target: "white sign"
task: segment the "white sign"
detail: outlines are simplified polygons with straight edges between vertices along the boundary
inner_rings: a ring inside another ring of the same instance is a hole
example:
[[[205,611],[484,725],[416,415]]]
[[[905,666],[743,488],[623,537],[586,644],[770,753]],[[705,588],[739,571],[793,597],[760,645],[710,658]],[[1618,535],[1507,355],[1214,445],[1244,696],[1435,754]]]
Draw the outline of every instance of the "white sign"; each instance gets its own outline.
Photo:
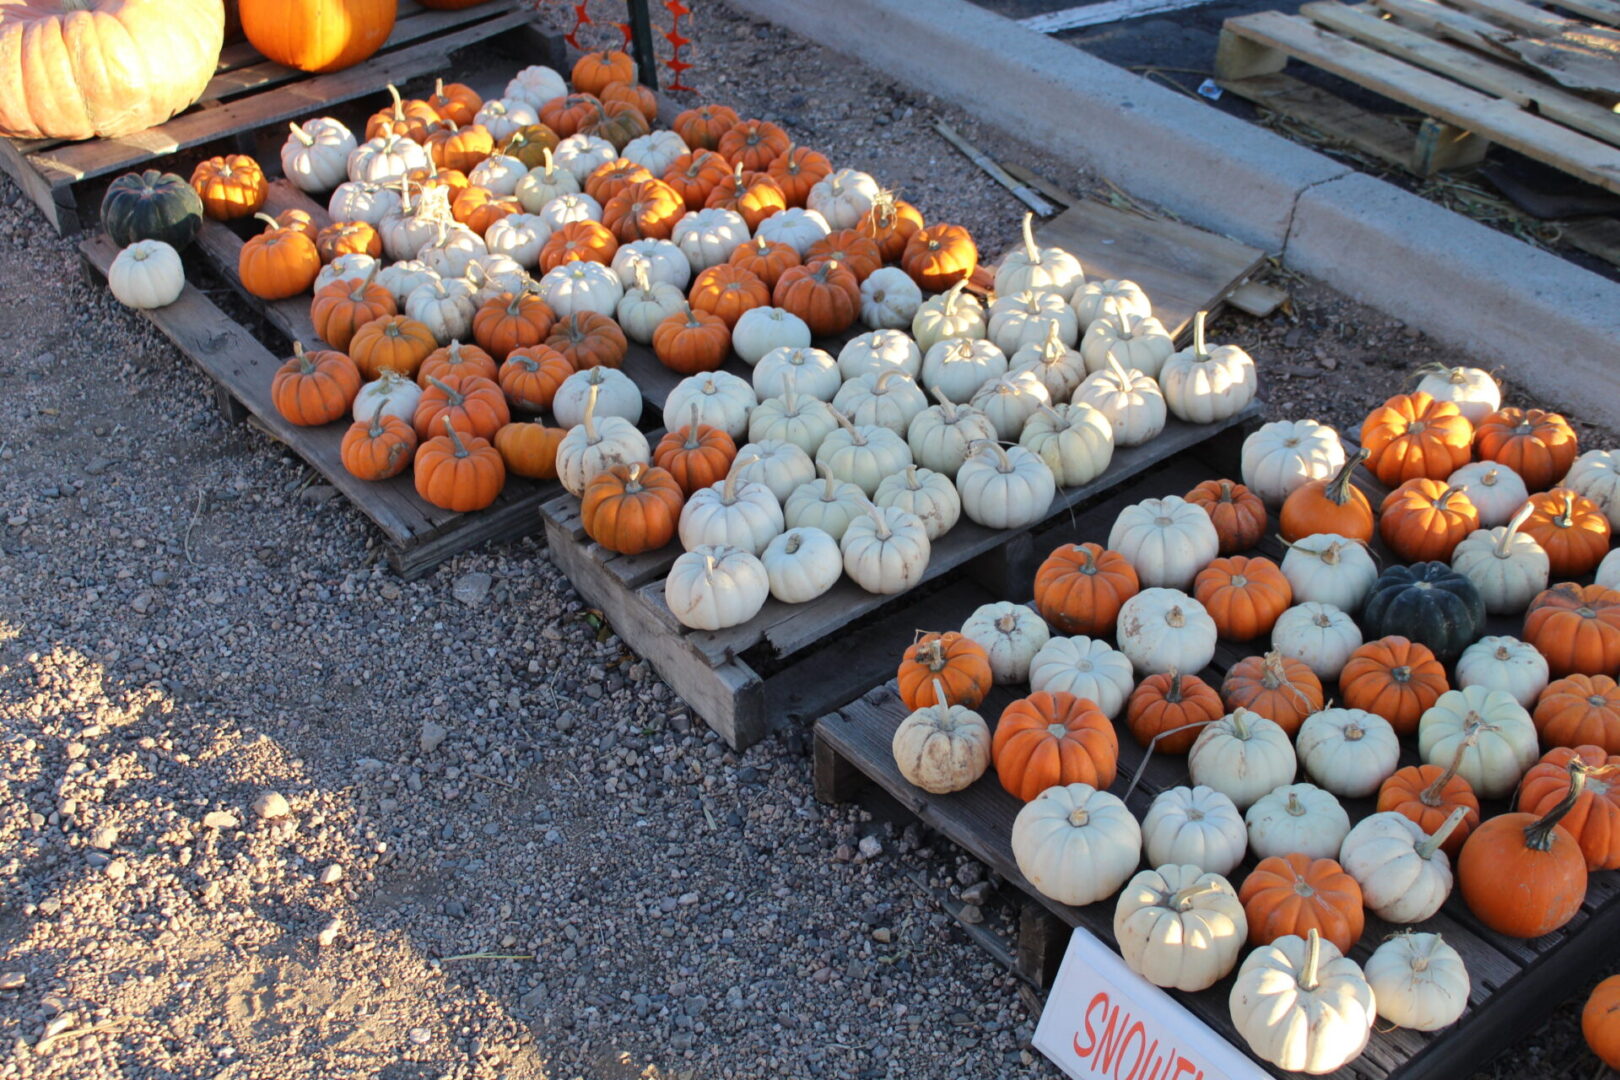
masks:
[[[1116,953],[1083,929],[1075,929],[1033,1038],[1035,1047],[1075,1080],[1269,1080],[1266,1072],[1163,991],[1130,970]]]

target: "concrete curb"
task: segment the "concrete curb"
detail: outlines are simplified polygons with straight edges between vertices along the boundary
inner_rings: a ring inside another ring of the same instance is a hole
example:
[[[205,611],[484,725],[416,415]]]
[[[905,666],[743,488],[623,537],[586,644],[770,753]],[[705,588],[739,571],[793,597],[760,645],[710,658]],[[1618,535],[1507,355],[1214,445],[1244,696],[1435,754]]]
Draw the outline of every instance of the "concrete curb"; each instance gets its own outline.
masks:
[[[1592,393],[1594,385],[1617,390],[1613,362],[1620,359],[1620,285],[1318,154],[961,0],[727,0],[736,9],[795,31],[980,117],[1000,124],[1074,165],[1096,171],[1200,225],[1282,254],[1288,263],[1475,356],[1482,366],[1500,369],[1544,400],[1611,427],[1620,427],[1620,393]]]

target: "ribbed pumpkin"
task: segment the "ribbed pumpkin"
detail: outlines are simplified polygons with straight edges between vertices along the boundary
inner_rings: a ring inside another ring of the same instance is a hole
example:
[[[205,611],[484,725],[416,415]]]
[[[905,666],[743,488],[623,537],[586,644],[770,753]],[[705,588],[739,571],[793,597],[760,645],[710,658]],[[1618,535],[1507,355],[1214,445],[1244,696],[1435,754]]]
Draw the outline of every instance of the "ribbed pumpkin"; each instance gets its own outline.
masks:
[[[499,386],[492,380],[479,376],[469,375],[429,379],[416,408],[413,423],[420,439],[427,440],[433,431],[444,430],[446,419],[459,431],[478,439],[491,439],[499,429],[510,421],[510,412]]]
[[[620,158],[598,165],[586,178],[583,185],[583,191],[604,206],[621,192],[635,185],[654,179],[652,174],[644,165],[624,158]]]
[[[688,109],[678,114],[671,126],[687,145],[695,150],[704,149],[712,151],[718,148],[721,137],[741,121],[736,111],[728,106],[709,104]]]
[[[420,143],[424,142],[430,126],[442,118],[424,102],[403,100],[397,87],[391,84],[386,87],[391,99],[391,104],[368,117],[363,136],[368,140],[392,135],[396,135]]]
[[[514,350],[544,343],[551,331],[556,318],[552,310],[539,296],[529,292],[503,293],[488,300],[473,316],[473,335],[476,342],[497,361],[504,361]]]
[[[920,229],[909,237],[900,259],[901,268],[926,292],[944,292],[957,283],[971,278],[978,265],[978,250],[968,230],[964,226],[942,223]]]
[[[637,106],[621,102],[604,102],[579,125],[579,133],[593,136],[605,140],[621,153],[634,139],[649,134],[650,126],[646,118]]]
[[[1038,611],[1049,624],[1065,634],[1097,637],[1112,633],[1121,606],[1140,590],[1140,582],[1135,570],[1123,555],[1091,541],[1080,545],[1066,544],[1054,549],[1037,570],[1034,586],[1034,600]]]
[[[1257,545],[1265,533],[1267,517],[1263,502],[1243,484],[1225,479],[1203,481],[1186,494],[1185,500],[1201,507],[1210,517],[1219,539],[1219,554],[1230,555],[1249,550]]]
[[[397,476],[410,466],[418,441],[416,434],[410,424],[379,409],[369,420],[354,422],[345,434],[340,445],[340,459],[347,471],[361,480],[376,482]]]
[[[992,743],[992,756],[998,777],[1009,794],[1028,802],[1050,787],[1080,782],[1105,791],[1117,776],[1118,741],[1111,722],[1093,703],[1066,692],[1037,692],[1009,704],[1002,712]]]
[[[1611,527],[1605,512],[1592,500],[1568,488],[1557,488],[1531,495],[1529,501],[1533,509],[1519,530],[1534,539],[1547,553],[1550,573],[1554,578],[1577,578],[1591,573],[1609,552]]]
[[[550,152],[554,150],[560,141],[559,135],[545,124],[537,123],[523,126],[506,138],[499,147],[500,153],[516,158],[531,170],[545,168]]]
[[[341,279],[324,286],[315,294],[310,313],[315,330],[321,339],[340,351],[347,350],[359,328],[370,322],[395,315],[397,311],[393,295],[386,289],[374,283],[374,274],[365,278]]]
[[[202,227],[204,211],[201,199],[185,179],[175,174],[150,169],[121,175],[109,184],[101,205],[100,218],[107,235],[121,248],[143,239],[160,240],[181,251],[192,243]]]
[[[767,171],[782,192],[789,206],[800,207],[805,205],[810,189],[832,172],[832,164],[826,156],[812,149],[791,144],[787,150],[768,164]]]
[[[556,456],[558,448],[567,433],[566,429],[546,426],[538,422],[516,422],[505,425],[496,432],[494,445],[508,472],[521,477],[538,480],[557,480]]]
[[[721,135],[715,148],[733,166],[741,165],[746,170],[757,171],[766,169],[773,160],[787,152],[792,143],[785,131],[773,123],[755,119],[743,119]]]
[[[1585,895],[1588,875],[1585,856],[1574,837],[1558,823],[1576,804],[1587,780],[1583,763],[1573,757],[1568,766],[1572,778],[1562,801],[1541,815],[1520,811],[1486,819],[1468,837],[1456,862],[1457,890],[1472,913],[1491,930],[1513,937],[1534,938],[1564,927],[1579,910]]]
[[[414,462],[414,481],[419,496],[432,505],[456,512],[469,512],[486,508],[494,502],[504,486],[506,471],[502,456],[486,439],[461,434],[448,416],[440,422],[445,433],[419,443]]]
[[[1361,442],[1369,452],[1368,465],[1380,481],[1392,487],[1418,477],[1443,480],[1471,459],[1473,429],[1456,404],[1449,401],[1437,401],[1424,391],[1393,396],[1371,412],[1362,425]]]
[[[316,235],[316,249],[322,264],[327,264],[345,254],[364,254],[378,259],[382,254],[381,238],[373,226],[365,221],[347,222],[335,222],[324,227]]]
[[[480,236],[484,235],[491,225],[505,217],[522,212],[522,204],[514,197],[497,196],[487,189],[477,186],[470,186],[455,196],[452,206],[452,217]],[[585,222],[581,224],[600,226],[597,222]]]
[[[384,44],[393,28],[397,9],[397,0],[240,0],[239,7],[242,29],[249,42],[270,60],[307,72],[332,72],[353,66],[370,57]]]
[[[1523,409],[1510,407],[1498,410],[1481,420],[1474,436],[1474,449],[1479,458],[1511,467],[1523,479],[1530,492],[1543,491],[1562,479],[1569,470],[1578,453],[1578,439],[1573,429],[1562,415],[1539,409]]]
[[[585,54],[576,61],[572,70],[570,80],[578,90],[596,95],[612,83],[634,82],[637,76],[636,62],[627,52],[615,49],[605,49]]]
[[[253,295],[268,300],[281,300],[297,295],[309,289],[319,274],[321,263],[316,247],[302,231],[282,225],[269,215],[257,214],[267,225],[265,231],[249,239],[239,251],[238,274],[244,288]]]
[[[1592,675],[1604,674],[1620,669],[1620,593],[1597,585],[1584,586],[1567,582],[1557,584],[1537,595],[1527,609],[1522,638],[1535,647],[1547,659],[1550,673],[1557,678],[1578,673]]]
[[[1583,1036],[1589,1048],[1609,1069],[1620,1071],[1620,974],[1605,979],[1594,988],[1583,1007],[1581,1023]]]
[[[667,470],[638,462],[630,465],[615,465],[588,482],[581,500],[581,522],[587,535],[605,548],[631,556],[664,547],[674,538],[684,499],[681,488]]]
[[[1484,601],[1475,585],[1442,561],[1387,566],[1376,580],[1364,604],[1360,625],[1368,636],[1399,635],[1426,643],[1440,660],[1451,663],[1482,633],[1485,617]]]
[[[483,103],[481,96],[469,86],[457,82],[445,83],[444,78],[436,78],[435,91],[424,100],[441,117],[458,125],[469,125]],[[428,8],[441,5],[433,3],[427,3]]]
[[[1588,870],[1620,870],[1620,757],[1611,756],[1600,746],[1583,745],[1575,747],[1554,747],[1524,774],[1517,796],[1517,808],[1523,812],[1540,815],[1550,812],[1568,796],[1572,780],[1569,763],[1576,758],[1589,770],[1583,788],[1573,806],[1558,823],[1577,840],[1585,857]]]
[[[974,708],[983,701],[993,682],[987,650],[975,641],[957,632],[926,633],[907,649],[897,671],[898,692],[907,709],[914,710],[938,703],[933,682],[938,679],[944,687],[949,704]]]
[[[1173,671],[1148,676],[1134,688],[1127,702],[1126,724],[1134,739],[1142,746],[1153,746],[1155,753],[1184,754],[1193,744],[1203,728],[1190,725],[1209,723],[1219,719],[1225,712],[1219,694],[1200,677]]]
[[[1221,689],[1221,696],[1228,711],[1244,708],[1276,723],[1291,737],[1295,735],[1306,718],[1324,707],[1324,690],[1316,674],[1302,661],[1273,650],[1261,656],[1249,656],[1235,664],[1228,670]]]
[[[191,177],[191,185],[199,197],[207,216],[223,222],[256,214],[264,204],[268,189],[268,183],[262,170],[254,159],[245,155],[235,154],[207,159],[196,166]]]
[[[835,230],[809,246],[803,257],[805,266],[814,267],[825,261],[836,261],[852,273],[857,282],[862,282],[873,272],[883,265],[882,254],[875,240],[861,235],[854,229]]]
[[[860,289],[856,276],[836,260],[828,259],[813,266],[808,263],[789,269],[783,273],[772,292],[771,303],[802,319],[809,327],[813,336],[824,337],[840,333],[853,325],[860,311]]]
[[[301,343],[295,342],[293,356],[283,363],[272,378],[271,398],[279,413],[290,423],[301,426],[320,426],[339,419],[347,414],[360,388],[360,374],[349,357],[340,352],[324,350],[306,352]]]
[[[498,381],[512,407],[537,411],[550,408],[556,393],[565,379],[575,371],[574,367],[563,355],[544,343],[512,350],[498,372]]]
[[[1197,573],[1192,594],[1211,616],[1221,637],[1233,641],[1247,641],[1269,633],[1277,618],[1292,604],[1292,587],[1276,563],[1262,556],[1239,556],[1217,557]]]
[[[559,139],[565,139],[578,133],[582,124],[597,114],[601,104],[593,93],[577,92],[542,103],[539,110],[539,120],[558,135]]]
[[[771,292],[760,279],[749,272],[727,262],[704,269],[694,280],[689,293],[689,302],[694,309],[718,316],[730,331],[744,312],[753,308],[771,304]]]
[[[680,195],[689,211],[703,209],[709,195],[721,181],[730,175],[730,167],[722,156],[710,150],[695,148],[692,152],[677,159],[664,174],[663,180]]]
[[[684,375],[719,370],[730,350],[730,331],[721,316],[695,309],[688,303],[682,310],[667,317],[654,328],[652,343],[654,354],[663,365]]]
[[[685,206],[681,196],[668,184],[660,180],[649,179],[623,187],[604,204],[602,222],[622,244],[647,239],[669,239],[678,220],[684,215]]]
[[[1470,738],[1460,743],[1452,761],[1445,767],[1433,764],[1403,767],[1384,780],[1379,788],[1376,811],[1401,813],[1429,835],[1436,833],[1458,807],[1465,809],[1465,816],[1441,844],[1450,858],[1455,859],[1468,835],[1478,825],[1480,818],[1479,802],[1469,782],[1456,772],[1474,739]]]
[[[1346,706],[1374,713],[1386,719],[1399,735],[1415,735],[1422,715],[1450,688],[1445,669],[1428,646],[1400,636],[1387,636],[1361,645],[1351,655],[1340,675],[1340,691]]]
[[[1608,754],[1620,753],[1620,686],[1608,675],[1572,674],[1552,682],[1539,694],[1532,717],[1543,745],[1571,747],[1587,744],[1599,746]]]
[[[1402,483],[1383,500],[1379,513],[1379,531],[1384,542],[1405,561],[1444,560],[1449,561],[1457,545],[1480,526],[1479,514],[1464,490],[1448,486],[1445,481],[1419,477]]]
[[[620,243],[612,232],[599,222],[590,220],[568,222],[553,232],[542,247],[539,259],[539,267],[546,272],[575,261],[588,261],[610,265]]]
[[[400,314],[366,322],[356,330],[350,342],[349,354],[366,380],[377,379],[386,369],[414,379],[423,361],[438,347],[432,331],[423,323]]]
[[[599,366],[617,368],[621,366],[628,349],[628,342],[617,322],[608,316],[593,312],[578,312],[557,321],[545,343],[564,357],[577,371]]]
[[[1366,542],[1373,540],[1374,516],[1368,497],[1353,484],[1354,473],[1359,464],[1368,458],[1368,451],[1363,448],[1348,460],[1332,478],[1309,481],[1294,489],[1285,499],[1280,512],[1280,527],[1283,538],[1291,543],[1314,534],[1335,534]]]
[[[475,376],[490,380],[498,380],[498,368],[493,358],[483,349],[475,345],[465,344],[453,339],[448,345],[438,348],[425,359],[418,371],[417,380],[420,387],[427,388],[433,379],[444,379],[450,376],[460,377]]]
[[[604,86],[598,94],[605,107],[617,104],[628,105],[634,108],[650,123],[656,119],[657,111],[657,97],[651,89],[633,81],[615,81]]]
[[[784,194],[769,173],[762,171],[746,171],[741,164],[735,164],[732,172],[711,190],[705,201],[705,208],[733,210],[742,217],[751,231],[756,229],[765,219],[785,209],[787,202]]]
[[[435,165],[463,173],[469,172],[493,153],[495,149],[493,136],[482,124],[464,124],[454,121],[446,120],[427,135],[425,144]]]
[[[1334,859],[1313,859],[1300,853],[1262,859],[1243,881],[1239,893],[1248,921],[1250,945],[1259,947],[1286,935],[1307,936],[1312,928],[1346,954],[1361,937],[1365,922],[1362,892],[1357,882]]]
[[[894,263],[900,259],[910,238],[926,226],[922,214],[911,204],[897,198],[893,192],[884,191],[879,193],[872,206],[854,227],[859,234],[876,240],[885,263]]]
[[[312,242],[316,240],[320,230],[310,213],[295,207],[286,209],[274,216],[279,225],[297,230],[309,238]]]
[[[725,479],[737,454],[737,445],[724,430],[699,422],[700,408],[695,401],[690,408],[690,423],[665,433],[654,450],[652,458],[654,464],[670,473],[686,497]]]
[[[797,251],[790,245],[760,237],[756,237],[739,245],[729,258],[729,263],[754,274],[769,288],[773,288],[787,270],[800,265],[800,258]]]

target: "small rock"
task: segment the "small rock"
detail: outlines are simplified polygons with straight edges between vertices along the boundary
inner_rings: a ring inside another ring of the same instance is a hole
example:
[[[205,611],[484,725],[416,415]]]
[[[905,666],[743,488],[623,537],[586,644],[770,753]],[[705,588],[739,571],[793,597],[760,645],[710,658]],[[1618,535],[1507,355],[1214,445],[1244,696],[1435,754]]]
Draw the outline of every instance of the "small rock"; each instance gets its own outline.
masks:
[[[890,928],[886,927],[878,927],[873,931],[872,936],[874,940],[880,943],[887,944],[892,941],[892,932]]]
[[[470,607],[476,607],[482,604],[489,592],[492,585],[492,576],[484,572],[469,572],[456,579],[452,587],[452,594],[456,600]]]
[[[868,835],[861,839],[858,846],[858,851],[861,856],[869,860],[878,857],[884,849],[881,842],[875,835]]]
[[[26,973],[19,971],[0,973],[0,992],[21,990],[26,984]]]
[[[966,861],[958,867],[955,875],[958,882],[964,887],[971,886],[984,879],[984,867],[976,861]]]
[[[991,894],[991,887],[988,882],[981,881],[961,891],[961,899],[967,903],[982,906]]]
[[[205,828],[220,830],[236,829],[240,823],[239,819],[233,812],[220,810],[208,813],[202,818],[202,823]]]
[[[117,843],[119,835],[117,828],[110,826],[103,826],[94,831],[90,839],[91,846],[104,851],[113,848]]]
[[[402,594],[402,591],[398,585],[390,581],[384,583],[379,589],[379,595],[384,599],[390,601],[398,600]]]
[[[49,1039],[73,1027],[77,1019],[76,1014],[70,1011],[57,1016],[46,1024],[42,1034],[42,1039]]]
[[[155,605],[156,595],[150,591],[143,591],[135,596],[130,603],[131,610],[143,615],[149,613]]]
[[[983,916],[982,909],[976,904],[969,903],[963,905],[958,914],[961,921],[972,925],[983,923]]]
[[[335,488],[329,485],[317,484],[305,488],[300,494],[300,499],[307,504],[320,506],[332,499],[337,493]]]
[[[334,863],[329,865],[322,870],[318,879],[321,885],[333,885],[342,880],[344,872],[342,866]]]
[[[106,472],[112,465],[117,464],[115,460],[101,456],[95,456],[84,466],[84,470],[88,475],[95,476]]]
[[[334,943],[341,928],[341,920],[335,917],[317,934],[317,944],[322,947],[329,947]]]
[[[409,1032],[409,1036],[410,1040],[413,1044],[421,1046],[426,1045],[431,1041],[432,1037],[431,1031],[424,1027],[413,1027]]]
[[[458,919],[463,919],[466,915],[465,905],[460,900],[449,900],[445,906],[445,912],[447,916]]]
[[[279,792],[269,791],[261,794],[252,804],[252,809],[256,815],[262,819],[271,820],[291,815],[291,809],[286,799]]]
[[[444,726],[430,719],[423,722],[419,737],[419,746],[422,754],[430,754],[440,746],[448,736],[449,730]]]
[[[160,587],[168,585],[172,580],[172,575],[167,571],[159,569],[153,571],[150,577],[150,581],[153,586]]]

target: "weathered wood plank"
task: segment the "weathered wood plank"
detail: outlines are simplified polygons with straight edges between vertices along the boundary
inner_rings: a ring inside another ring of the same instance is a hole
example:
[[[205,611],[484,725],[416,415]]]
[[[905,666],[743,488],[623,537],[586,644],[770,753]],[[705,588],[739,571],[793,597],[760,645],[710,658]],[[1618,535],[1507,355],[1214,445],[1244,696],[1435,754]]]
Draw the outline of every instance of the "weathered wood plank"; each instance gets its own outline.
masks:
[[[1332,141],[1403,167],[1411,158],[1414,142],[1412,130],[1392,118],[1350,103],[1330,92],[1285,74],[1278,73],[1220,80],[1224,89],[1291,120],[1307,125]]]

